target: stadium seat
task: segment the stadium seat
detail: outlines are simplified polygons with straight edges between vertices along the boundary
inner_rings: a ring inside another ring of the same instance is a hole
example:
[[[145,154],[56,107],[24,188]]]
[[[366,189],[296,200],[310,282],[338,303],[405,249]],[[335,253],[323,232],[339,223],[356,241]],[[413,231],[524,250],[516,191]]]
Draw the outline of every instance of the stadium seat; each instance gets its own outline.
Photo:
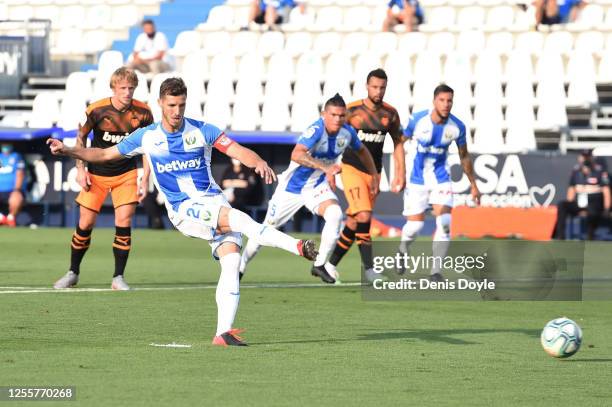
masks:
[[[505,115],[507,127],[512,128],[518,129],[524,125],[531,128],[533,131],[533,127],[535,124],[535,116],[533,107],[532,103],[526,102],[524,103],[516,103],[508,104]]]
[[[474,75],[478,80],[482,80],[486,79],[497,82],[501,82],[502,78],[502,67],[500,58],[498,54],[494,52],[483,51],[477,58],[475,63],[474,70]]]
[[[231,36],[228,32],[222,31],[214,32],[207,33],[204,39],[204,48],[206,55],[215,57],[218,53],[227,52],[231,50]]]
[[[502,112],[501,100],[477,100],[474,111],[473,124],[475,128],[488,128],[498,126],[502,127],[504,123],[504,118]]]
[[[343,13],[341,8],[336,6],[329,6],[327,7],[322,7],[317,11],[316,18],[313,24],[309,25],[308,31],[323,32],[329,31],[334,29],[339,28],[343,20]]]
[[[562,83],[565,81],[563,61],[560,54],[553,51],[541,54],[536,65],[536,79],[540,82],[544,80],[550,80]]]
[[[41,19],[50,19],[52,27],[60,27],[60,14],[61,8],[55,5],[48,5],[44,6],[39,6],[34,8],[34,18]],[[8,15],[2,16],[2,5],[0,5],[0,19],[8,19]]]
[[[514,22],[514,8],[508,5],[502,5],[504,6],[499,6],[489,9],[486,19],[485,27],[489,30],[499,31],[509,29],[513,26]]]
[[[599,64],[597,79],[597,82],[602,83],[612,83],[612,49],[607,49],[603,54]]]
[[[260,103],[263,99],[263,91],[261,81],[258,77],[246,75],[241,75],[237,83],[236,88],[236,102],[246,99],[248,99],[256,103]]]
[[[505,152],[510,153],[525,153],[537,150],[537,147],[533,125],[526,122],[515,122],[508,124],[506,135]]]
[[[262,111],[261,124],[261,131],[286,131],[290,120],[289,108],[286,102],[275,98],[271,99],[267,99],[264,103]]]
[[[323,63],[321,57],[317,53],[313,52],[306,52],[299,57],[296,66],[296,82],[302,80],[310,79],[314,83],[320,84],[322,80],[323,76]]]
[[[343,19],[342,30],[348,32],[352,32],[356,31],[363,30],[369,26],[371,21],[371,11],[369,7],[359,6],[355,7],[348,8],[344,14]]]
[[[86,8],[86,13],[85,26],[89,29],[93,29],[104,28],[108,27],[111,23],[112,19],[112,8],[105,4],[100,4]]]
[[[316,16],[311,6],[307,8],[303,14],[299,8],[300,7],[295,7],[290,11],[289,16],[289,22],[282,25],[283,31],[288,32],[299,32],[305,30],[306,27],[311,27],[314,23]]]
[[[84,48],[83,39],[83,34],[80,29],[72,28],[65,28],[59,31],[53,31],[51,39],[56,44],[50,49],[51,54],[60,55],[68,55],[81,54]],[[58,37],[54,38],[55,34]]]
[[[15,113],[11,113],[4,115],[0,121],[0,127],[7,127],[22,128],[27,127],[29,117],[31,117],[31,114]]]
[[[320,112],[317,100],[311,100],[299,98],[296,97],[296,99],[292,106],[291,113],[290,130],[296,132],[302,132],[320,116]]]
[[[69,74],[66,80],[65,98],[80,99],[84,101],[89,101],[91,98],[93,93],[91,79],[89,74],[84,72],[76,71]]]
[[[479,124],[475,129],[473,144],[469,147],[470,151],[482,154],[497,154],[505,152],[505,146],[500,122],[494,122],[490,121],[483,124]]]
[[[409,33],[401,34],[399,38],[398,47],[398,53],[406,55],[409,57],[416,55],[425,50],[427,45],[427,37],[424,33],[420,32],[411,32]]]
[[[185,116],[194,119],[199,120],[203,120],[203,115],[202,106],[198,96],[196,92],[190,92],[194,89],[194,85],[196,85],[196,88],[199,88],[198,84],[187,84],[188,88],[188,92],[186,102]],[[203,87],[203,83],[201,86]]]
[[[455,8],[446,6],[444,7],[436,7],[430,10],[428,10],[426,18],[426,23],[421,25],[419,28],[425,31],[435,31],[446,30],[450,27],[454,26],[455,22]]]
[[[330,54],[335,52],[340,48],[342,39],[339,33],[333,32],[324,32],[326,33],[319,34],[316,38],[313,45],[313,50],[321,55],[321,57],[326,57]]]
[[[426,76],[421,79],[417,80],[414,85],[412,97],[412,113],[417,112],[423,110],[432,108],[433,92],[436,86],[439,85],[439,79],[436,80],[434,76]]]
[[[199,106],[206,98],[206,93],[203,78],[199,76],[190,75],[188,76],[184,76],[183,78],[188,91],[188,98],[191,100],[187,103],[191,103],[195,106],[196,102]]]
[[[218,80],[220,79],[229,81],[231,83],[236,77],[236,59],[232,53],[227,49],[226,52],[222,52],[217,54],[212,58],[210,66],[210,80]]]
[[[389,32],[379,32],[381,33],[376,33],[371,37],[369,51],[377,54],[382,57],[383,57],[391,53],[396,52],[398,44],[398,38],[397,34]]]
[[[252,98],[246,98],[237,98],[233,111],[231,125],[231,129],[235,131],[255,131],[260,121],[259,104]]]
[[[262,34],[258,41],[257,50],[263,57],[269,57],[274,54],[283,50],[284,44],[284,37],[283,33],[274,31],[269,31]]]
[[[289,79],[285,77],[276,77],[272,76],[268,78],[265,86],[264,97],[264,104],[271,99],[276,99],[281,101],[287,104],[292,100],[292,94],[291,85]]]
[[[500,55],[507,55],[513,50],[514,46],[514,39],[512,33],[508,32],[502,31],[500,32],[494,32],[489,34],[486,41],[486,46],[485,48],[487,52],[494,52]]]
[[[208,60],[203,50],[199,50],[191,52],[186,55],[182,62],[180,71],[183,78],[189,77],[193,77],[201,79],[203,81],[209,79],[209,73]]]
[[[32,114],[28,126],[32,128],[50,128],[57,122],[60,116],[60,110],[57,95],[55,92],[41,92],[35,96],[33,103]]]
[[[518,50],[510,53],[506,62],[504,76],[508,83],[518,81],[526,83],[530,88],[534,78],[532,62],[530,55],[524,51],[518,51]]]
[[[456,24],[460,30],[479,29],[483,27],[485,20],[485,8],[478,6],[470,6],[468,7],[461,8],[457,15],[457,19]]]
[[[566,55],[570,55],[569,54],[573,48],[573,43],[574,39],[571,33],[567,31],[556,31],[547,35],[544,44],[543,52],[555,52]]]
[[[110,24],[111,27],[116,27],[121,28],[130,27],[134,25],[138,24],[141,19],[142,15],[138,8],[135,5],[129,4],[127,5],[113,7],[112,12],[112,20]]]
[[[290,54],[281,51],[276,53],[269,58],[267,73],[267,80],[273,79],[276,80],[283,80],[288,82],[288,83],[293,81],[295,77],[295,69],[293,59]]]
[[[312,34],[307,32],[295,32],[287,35],[284,48],[285,52],[289,53],[292,57],[296,57],[310,50],[312,46],[313,41]]]
[[[74,130],[79,128],[79,125],[85,123],[85,117],[86,105],[85,100],[77,97],[64,97],[60,106],[60,112],[57,126],[65,130]]]
[[[195,51],[199,50],[201,47],[201,41],[202,39],[201,34],[195,31],[182,31],[178,33],[175,41],[174,46],[170,51],[171,54],[178,57],[184,57],[188,54]]]
[[[27,6],[18,6],[9,8],[8,13],[8,18],[11,20],[26,20],[30,19],[34,17],[34,10],[31,6]]]
[[[422,80],[439,83],[442,77],[440,57],[438,53],[434,51],[426,51],[419,54],[415,60],[414,69],[414,80],[415,84]]]
[[[599,31],[588,31],[579,33],[575,41],[574,46],[575,51],[583,51],[588,52],[592,54],[598,54],[602,52],[604,48],[604,34]]]
[[[565,103],[552,100],[548,103],[540,104],[537,113],[537,119],[535,127],[536,129],[557,131],[562,128],[567,126],[568,123],[567,114],[565,107]]]
[[[442,55],[447,54],[451,52],[455,49],[455,35],[449,32],[444,31],[442,32],[437,32],[430,35],[428,40],[427,47],[428,51],[432,52],[436,52]]]
[[[123,56],[121,52],[112,50],[108,50],[101,53],[98,62],[98,71],[107,72],[112,72],[123,65]]]
[[[544,35],[540,32],[532,31],[530,32],[525,32],[521,33],[516,37],[514,49],[519,50],[526,51],[532,55],[537,56],[541,53],[544,45]]]
[[[225,5],[219,5],[213,7],[209,12],[208,17],[205,23],[200,25],[199,28],[206,31],[213,31],[222,30],[228,27],[232,26],[234,18],[234,10],[232,7]]]
[[[236,56],[239,57],[252,51],[256,50],[259,39],[259,35],[252,31],[240,31],[232,35],[231,40],[231,47],[230,51]]]
[[[485,47],[485,36],[482,31],[474,30],[466,30],[460,32],[457,38],[456,50],[471,55],[478,55]]]
[[[325,65],[325,73],[324,75],[325,81],[336,80],[336,79],[341,80],[346,79],[347,81],[353,78],[353,71],[351,61],[346,55],[340,53],[336,53],[331,55],[328,59]]]
[[[457,80],[461,80],[466,82],[469,84],[472,79],[471,54],[469,53],[458,51],[454,51],[449,54],[445,60],[442,78],[446,82]]]
[[[133,97],[138,100],[146,103],[149,99],[149,91],[148,84],[146,76],[142,73],[136,69],[136,74],[138,78],[138,85],[135,90]]]
[[[108,32],[101,30],[92,30],[84,33],[83,38],[83,43],[82,52],[86,54],[96,54],[108,48],[112,42],[109,38]]]
[[[556,104],[556,102],[565,106],[566,96],[563,82],[553,76],[549,78],[543,78],[539,80],[536,91],[536,100],[538,105]]]
[[[360,86],[355,86],[358,90],[359,98],[367,96],[362,93],[367,91],[365,89],[365,84],[368,73],[373,70],[382,67],[381,60],[377,53],[368,52],[364,52],[358,56],[355,62],[354,72],[353,77],[353,81]]]
[[[591,53],[587,51],[575,51],[570,57],[568,64],[568,79],[569,83],[568,92],[567,105],[576,106],[590,107],[598,103],[598,95],[595,82],[596,76],[595,64]]]
[[[229,103],[227,101],[215,100],[208,98],[206,103],[204,107],[203,115],[205,121],[214,125],[221,129],[225,129],[231,121],[232,115]]]
[[[75,5],[62,8],[60,16],[60,24],[62,28],[73,27],[77,28],[81,28],[86,27],[86,15],[84,7]]]
[[[265,68],[264,59],[258,52],[252,51],[242,56],[239,63],[238,68],[238,81],[248,78],[261,84],[265,77]]]
[[[596,28],[601,25],[604,20],[604,11],[602,5],[587,3],[586,5],[578,14],[575,24],[583,28]]]
[[[364,32],[351,32],[344,36],[342,40],[341,52],[348,56],[352,58],[363,52],[368,49],[369,43],[369,35]]]

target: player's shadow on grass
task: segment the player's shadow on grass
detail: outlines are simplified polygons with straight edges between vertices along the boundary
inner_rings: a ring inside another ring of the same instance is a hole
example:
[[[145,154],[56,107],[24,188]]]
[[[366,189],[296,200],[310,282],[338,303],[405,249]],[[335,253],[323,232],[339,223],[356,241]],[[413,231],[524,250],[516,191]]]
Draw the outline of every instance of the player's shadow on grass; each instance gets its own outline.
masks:
[[[582,359],[579,358],[575,359],[571,358],[573,359],[567,359],[562,362],[566,363],[570,362],[575,363],[583,362],[590,363],[611,363],[612,359],[608,358],[604,358],[598,359],[594,358]]]
[[[539,339],[540,334],[540,330],[528,329],[431,329],[429,330],[425,329],[423,330],[398,330],[360,334],[355,338],[328,338],[312,340],[280,341],[276,342],[257,343],[253,345],[286,344],[326,343],[341,342],[364,341],[399,340],[406,340],[413,341],[418,340],[427,342],[442,343],[454,345],[476,345],[481,343],[458,338],[456,336],[465,335],[477,335],[488,334],[511,333],[522,334]]]

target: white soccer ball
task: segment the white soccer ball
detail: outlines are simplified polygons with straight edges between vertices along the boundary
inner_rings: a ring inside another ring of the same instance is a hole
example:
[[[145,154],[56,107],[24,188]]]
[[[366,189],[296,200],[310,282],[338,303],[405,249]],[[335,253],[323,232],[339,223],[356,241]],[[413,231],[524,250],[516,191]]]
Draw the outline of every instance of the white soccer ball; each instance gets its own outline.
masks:
[[[565,317],[561,317],[548,322],[544,328],[541,335],[541,343],[544,349],[550,356],[558,358],[566,358],[575,354],[580,348],[582,340],[582,330],[575,322]]]

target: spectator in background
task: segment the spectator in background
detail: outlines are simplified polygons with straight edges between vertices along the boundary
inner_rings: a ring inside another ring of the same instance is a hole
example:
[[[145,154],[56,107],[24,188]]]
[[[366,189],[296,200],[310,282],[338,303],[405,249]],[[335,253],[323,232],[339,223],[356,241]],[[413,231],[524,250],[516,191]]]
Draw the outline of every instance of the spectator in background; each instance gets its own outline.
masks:
[[[418,0],[390,0],[388,4],[387,16],[383,23],[383,31],[391,31],[394,26],[399,23],[403,23],[407,32],[411,32],[415,30],[415,26],[423,23],[424,19],[424,14]]]
[[[167,52],[169,48],[167,39],[164,33],[157,32],[153,20],[144,20],[142,23],[143,32],[136,39],[132,56],[132,60],[127,66],[144,73],[151,73],[155,74],[170,71],[170,66],[166,60]]]
[[[534,5],[536,9],[536,26],[540,24],[551,25],[558,24],[562,24],[575,21],[580,10],[586,6],[585,2],[581,0],[535,0]]]
[[[8,214],[5,216],[3,212],[4,208],[0,209],[0,226],[5,225],[12,227],[16,227],[16,217],[23,204],[24,198],[24,194],[23,189],[25,185],[25,163],[20,154],[13,152],[13,148],[11,144],[4,143],[1,145],[0,160],[0,204],[3,206],[8,205]]]
[[[243,165],[237,159],[232,159],[232,164],[224,172],[221,179],[221,187],[226,198],[232,207],[244,212],[248,213],[247,206],[257,206],[261,204],[263,200],[263,189],[261,179],[250,169]]]
[[[253,0],[250,7],[249,20],[249,25],[254,23],[259,24],[266,24],[270,30],[271,29],[280,24],[287,22],[290,10],[297,6],[298,6],[303,14],[305,7],[304,2],[297,0]],[[247,27],[243,27],[243,31],[249,28]]]
[[[576,216],[582,213],[586,214],[587,232],[587,240],[593,240],[596,229],[609,214],[611,199],[608,174],[605,168],[593,159],[590,151],[583,151],[578,158],[578,163],[574,168],[571,175],[566,199],[558,204],[558,211],[555,238],[565,240],[566,220],[568,216]]]

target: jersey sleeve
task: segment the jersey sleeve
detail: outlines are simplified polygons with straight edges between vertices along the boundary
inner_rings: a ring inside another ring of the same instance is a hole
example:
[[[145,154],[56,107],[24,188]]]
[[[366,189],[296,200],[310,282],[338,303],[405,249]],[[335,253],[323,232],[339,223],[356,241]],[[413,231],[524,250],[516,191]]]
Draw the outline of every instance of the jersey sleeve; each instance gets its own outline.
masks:
[[[320,124],[316,123],[318,124],[314,124],[305,130],[299,137],[296,144],[301,144],[305,146],[309,149],[311,149],[321,137],[323,131]]]
[[[206,123],[201,122],[200,131],[204,137],[205,145],[214,145],[218,138],[225,134],[217,127],[213,125]]]
[[[409,121],[405,129],[404,130],[404,136],[411,138],[413,135],[415,129],[416,121],[414,115],[411,115],[409,119]]]
[[[118,150],[122,155],[127,157],[131,157],[143,154],[142,141],[143,136],[145,132],[145,128],[139,128],[118,144],[117,145]]]
[[[346,126],[351,136],[350,146],[353,150],[357,151],[361,149],[362,145],[362,144],[358,137],[357,133],[354,128],[350,126]]]
[[[462,123],[457,123],[458,128],[459,130],[459,134],[456,140],[456,145],[459,147],[465,146],[467,144],[466,135],[466,129],[464,124]]]
[[[402,130],[401,123],[399,115],[396,110],[390,128],[390,134],[393,140],[400,141],[402,136]]]

